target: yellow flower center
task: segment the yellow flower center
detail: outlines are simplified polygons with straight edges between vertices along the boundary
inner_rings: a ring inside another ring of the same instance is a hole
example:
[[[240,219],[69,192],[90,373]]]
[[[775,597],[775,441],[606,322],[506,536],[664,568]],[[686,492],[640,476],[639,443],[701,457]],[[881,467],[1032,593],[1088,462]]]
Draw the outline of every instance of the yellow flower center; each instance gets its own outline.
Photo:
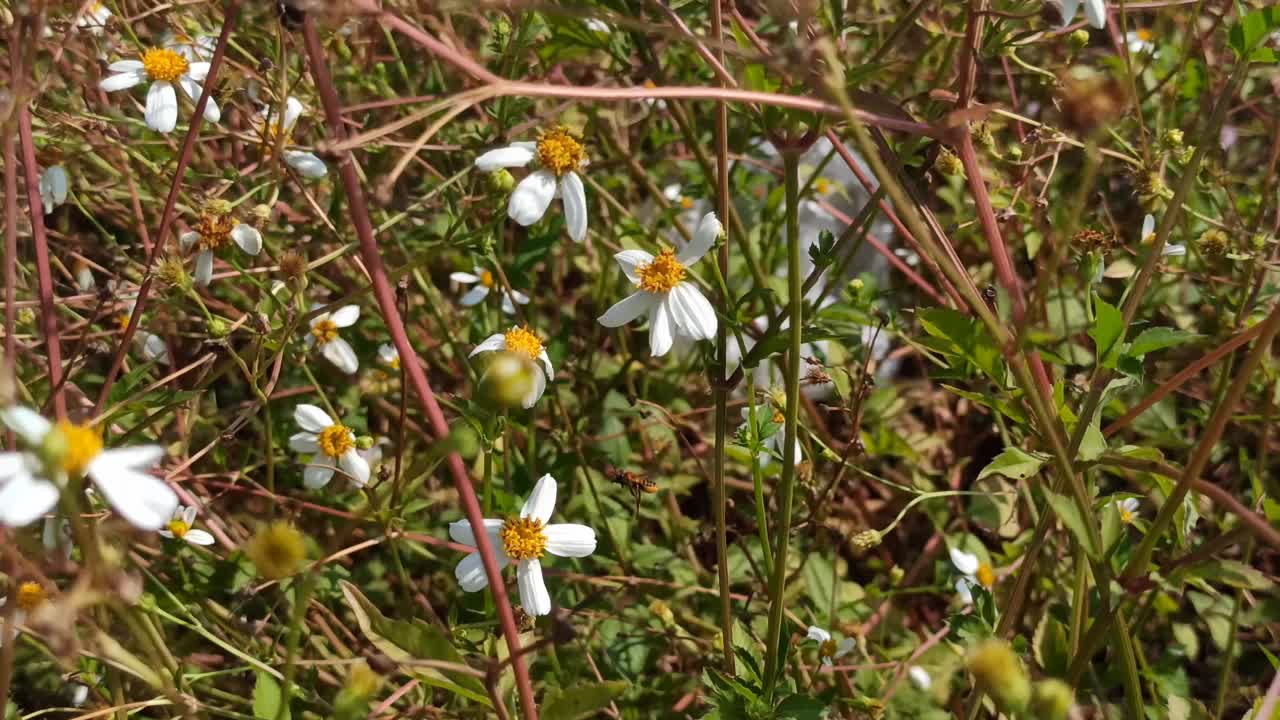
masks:
[[[512,560],[524,560],[540,558],[544,553],[547,544],[547,540],[541,520],[530,518],[512,518],[505,521],[499,535],[506,553]]]
[[[667,293],[683,280],[686,274],[686,267],[676,259],[674,252],[671,248],[663,248],[652,262],[637,267],[637,274],[640,280],[639,287],[643,290],[653,293]]]
[[[817,178],[813,184],[814,190],[820,195],[828,195],[831,189],[831,184],[826,178]]]
[[[480,272],[479,280],[480,284],[485,287],[491,289],[495,288],[495,279],[492,272],[484,270]]]
[[[187,523],[179,519],[174,519],[169,522],[167,527],[174,537],[180,539],[184,538],[190,528]]]
[[[819,647],[819,653],[820,657],[830,658],[834,658],[837,651],[837,644],[834,638],[831,638],[822,642]]]
[[[18,608],[24,612],[30,613],[40,607],[47,599],[47,595],[43,587],[40,583],[33,581],[26,581],[19,585],[16,595],[16,603]]]
[[[1134,517],[1133,513],[1128,509],[1124,507],[1119,507],[1119,518],[1123,524],[1132,524]]]
[[[657,87],[655,82],[651,79],[648,78],[643,81],[642,86],[648,89],[652,89]]]
[[[390,359],[389,364],[393,369],[399,370],[401,366],[401,362],[399,356],[397,355]]]
[[[339,457],[354,447],[354,441],[351,431],[341,424],[335,424],[323,429],[316,440],[322,453],[333,458]]]
[[[979,584],[988,589],[993,587],[996,579],[994,571],[991,566],[985,563],[981,563],[976,571],[975,576]]]
[[[775,409],[772,416],[772,423],[780,425],[785,423],[785,417],[782,411],[778,409]]]
[[[1136,34],[1137,38],[1145,42],[1150,42],[1153,38],[1153,32],[1149,29],[1144,28],[1136,30]]]
[[[228,244],[231,238],[231,231],[235,228],[237,223],[231,215],[217,215],[206,213],[201,215],[196,227],[196,232],[200,235],[197,245],[200,251],[215,251]]]
[[[176,81],[188,72],[189,66],[188,60],[173,50],[165,48],[154,48],[146,51],[143,56],[142,61],[144,69],[150,79],[156,81],[172,82]]]
[[[679,201],[682,208],[686,210],[692,209],[694,205],[694,200],[687,196],[681,196],[680,201]]]
[[[131,317],[131,312],[127,311],[119,314],[113,319],[115,323],[121,331],[124,331],[127,327]]]
[[[504,335],[506,347],[508,351],[526,356],[531,360],[536,360],[542,352],[543,348],[542,344],[538,337],[526,327],[522,328],[513,328]]]
[[[77,477],[83,474],[91,462],[103,450],[103,444],[100,436],[96,430],[89,426],[74,424],[61,419],[56,425],[54,431],[60,435],[61,443],[61,467],[68,476]]]
[[[571,136],[566,128],[558,126],[542,132],[537,142],[538,157],[541,166],[551,170],[555,175],[560,176],[568,172],[578,169],[586,159],[585,151],[581,144]]]
[[[338,329],[334,321],[326,317],[316,322],[311,328],[311,333],[318,345],[323,345],[337,338],[338,336]]]

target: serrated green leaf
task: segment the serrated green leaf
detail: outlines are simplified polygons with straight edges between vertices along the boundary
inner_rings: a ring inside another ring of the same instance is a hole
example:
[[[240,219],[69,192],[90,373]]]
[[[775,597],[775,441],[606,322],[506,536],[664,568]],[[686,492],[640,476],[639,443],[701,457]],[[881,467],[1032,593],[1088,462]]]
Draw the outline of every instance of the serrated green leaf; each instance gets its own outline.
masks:
[[[991,475],[999,475],[1016,480],[1022,480],[1037,473],[1050,457],[1041,453],[1031,453],[1016,447],[1008,447],[988,464],[979,474],[977,479],[981,480]]]

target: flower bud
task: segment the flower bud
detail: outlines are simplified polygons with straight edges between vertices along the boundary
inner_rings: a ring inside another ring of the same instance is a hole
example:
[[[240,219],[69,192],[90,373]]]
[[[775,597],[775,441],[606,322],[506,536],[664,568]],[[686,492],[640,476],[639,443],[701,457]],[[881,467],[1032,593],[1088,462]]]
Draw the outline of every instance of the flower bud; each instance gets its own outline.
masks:
[[[488,182],[491,190],[504,195],[511,192],[515,185],[515,180],[511,173],[505,169],[498,169],[488,175]]]
[[[664,626],[671,626],[675,624],[675,618],[673,612],[667,603],[659,599],[656,599],[650,603],[649,608],[650,613],[660,621]]]
[[[245,553],[254,564],[260,575],[268,579],[278,580],[293,575],[306,557],[306,537],[289,522],[277,521],[260,528],[245,546]]]
[[[1172,148],[1180,147],[1184,141],[1184,134],[1181,129],[1171,128],[1165,131],[1163,139],[1165,145]]]
[[[356,445],[359,450],[368,450],[373,447],[375,441],[373,437],[365,435],[362,435],[358,437],[357,436]]]
[[[1225,257],[1230,248],[1230,240],[1227,234],[1222,230],[1215,228],[1203,232],[1196,242],[1201,253],[1208,258],[1219,259]]]
[[[344,686],[335,698],[333,716],[337,720],[354,720],[367,716],[369,701],[382,685],[382,678],[370,668],[366,662],[362,661],[352,666]]]
[[[1009,159],[1013,161],[1020,161],[1023,156],[1023,151],[1020,145],[1014,144],[1007,149],[1006,154]]]
[[[1070,686],[1058,679],[1049,679],[1036,683],[1033,689],[1031,703],[1029,709],[1030,716],[1040,720],[1067,720],[1074,703],[1074,695]]]
[[[939,171],[945,175],[954,176],[963,174],[963,163],[949,148],[942,148],[939,153],[935,162],[935,166]]]
[[[156,266],[155,274],[164,285],[184,293],[192,289],[192,281],[180,258],[173,256],[165,256]]]
[[[531,361],[508,352],[499,352],[494,355],[479,383],[480,397],[486,402],[501,407],[521,407],[525,398],[533,391],[537,369]]]
[[[1069,44],[1073,51],[1077,51],[1082,49],[1088,45],[1089,39],[1089,32],[1082,28],[1074,31],[1069,35]]]
[[[204,212],[208,214],[218,216],[230,214],[233,208],[230,202],[223,199],[213,199],[206,202],[204,206]]]
[[[214,317],[207,321],[207,330],[210,337],[214,339],[221,339],[226,337],[230,332],[230,325],[225,319]]]
[[[855,553],[863,553],[876,547],[881,543],[882,537],[881,533],[874,529],[868,529],[857,533],[851,537],[849,543]]]
[[[29,307],[19,308],[16,317],[17,323],[21,326],[29,326],[34,324],[36,318],[35,311]]]
[[[1021,661],[1006,641],[996,639],[988,639],[971,648],[966,658],[966,665],[978,686],[990,696],[1003,713],[1020,713],[1026,708],[1031,694],[1031,686]]]

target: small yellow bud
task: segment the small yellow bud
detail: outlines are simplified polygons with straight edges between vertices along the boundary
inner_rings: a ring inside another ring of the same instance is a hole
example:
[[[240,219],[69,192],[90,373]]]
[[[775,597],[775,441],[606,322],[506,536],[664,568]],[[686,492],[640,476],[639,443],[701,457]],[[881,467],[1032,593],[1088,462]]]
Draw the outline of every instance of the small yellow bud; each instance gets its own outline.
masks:
[[[1184,132],[1180,129],[1172,128],[1165,131],[1163,138],[1165,145],[1173,148],[1180,147],[1184,141]]]
[[[1089,41],[1089,32],[1082,28],[1072,32],[1069,37],[1069,42],[1072,49],[1077,51],[1087,46]]]
[[[939,153],[935,162],[935,165],[941,173],[951,176],[963,175],[963,163],[950,149],[942,148]]]
[[[515,185],[515,180],[511,173],[505,169],[499,169],[489,174],[488,179],[489,186],[491,190],[497,193],[505,194],[511,192]]]
[[[1230,238],[1224,231],[1215,228],[1206,231],[1198,238],[1197,245],[1202,254],[1209,258],[1218,259],[1225,257],[1230,248]]]
[[[661,621],[663,625],[670,626],[675,624],[674,614],[668,604],[659,599],[654,599],[649,606],[649,613]]]
[[[214,199],[206,202],[204,206],[204,212],[213,215],[225,215],[230,214],[233,208],[232,204],[228,201],[221,199]]]
[[[373,447],[375,441],[373,437],[365,435],[357,436],[356,447],[360,450],[367,450]]]
[[[278,580],[296,573],[306,554],[306,543],[304,535],[288,522],[277,521],[260,528],[245,546],[245,552],[263,577]]]
[[[855,553],[862,553],[870,550],[880,545],[882,538],[881,533],[874,529],[868,529],[857,533],[850,538],[850,545]]]
[[[860,278],[854,278],[849,282],[849,286],[853,291],[857,292],[862,290],[865,285],[864,281]]]
[[[1039,720],[1067,720],[1074,703],[1074,694],[1072,688],[1063,681],[1056,679],[1049,679],[1037,683],[1034,687],[1029,711],[1029,715]]]
[[[1001,711],[1007,713],[1021,713],[1026,707],[1031,695],[1031,687],[1021,661],[1008,644],[1004,640],[991,639],[982,642],[971,648],[966,658],[966,665],[979,687],[989,694]]]

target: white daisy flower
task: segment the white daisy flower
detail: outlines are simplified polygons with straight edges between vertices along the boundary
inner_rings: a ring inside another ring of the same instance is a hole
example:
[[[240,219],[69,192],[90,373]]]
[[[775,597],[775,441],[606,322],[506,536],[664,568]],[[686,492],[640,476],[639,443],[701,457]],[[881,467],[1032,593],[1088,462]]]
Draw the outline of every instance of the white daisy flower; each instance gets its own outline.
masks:
[[[775,456],[782,458],[782,447],[785,441],[785,432],[783,428],[785,417],[780,409],[763,406],[757,406],[756,411],[757,419],[762,420],[766,413],[772,412],[771,423],[777,426],[772,434],[762,440],[764,447],[757,455],[759,465],[763,468],[773,462]],[[745,407],[740,410],[744,421],[737,432],[742,433],[748,428],[750,421],[750,408]],[[803,461],[802,454],[803,450],[797,436],[794,448],[794,464],[798,465]],[[762,429],[765,423],[761,423]]]
[[[542,342],[527,326],[522,328],[514,326],[509,331],[492,335],[482,342],[470,353],[469,358],[485,352],[505,351],[541,365],[541,371],[533,373],[534,379],[533,385],[522,401],[522,406],[527,409],[532,407],[543,394],[548,381],[554,378],[554,370]]]
[[[202,546],[214,545],[215,540],[209,532],[193,528],[198,509],[193,506],[184,507],[179,505],[175,510],[171,519],[166,526],[158,531],[161,536],[172,539],[182,540],[190,544]]]
[[[1154,52],[1155,48],[1153,33],[1149,29],[1143,28],[1126,32],[1126,41],[1127,49],[1130,54],[1145,54]]]
[[[994,586],[995,578],[995,573],[989,564],[980,561],[975,554],[968,553],[952,547],[949,551],[951,561],[956,570],[963,576],[954,583],[957,595],[963,604],[968,605],[973,603],[971,588],[980,585],[988,589]]]
[[[69,187],[69,178],[65,168],[60,165],[56,165],[48,168],[42,173],[39,179],[39,191],[45,214],[50,213],[66,201]]]
[[[636,292],[614,305],[598,319],[602,325],[612,328],[620,327],[647,312],[649,318],[651,354],[659,357],[669,352],[675,334],[685,335],[695,340],[708,340],[714,338],[718,323],[715,310],[694,284],[685,280],[688,266],[698,261],[714,246],[723,229],[714,212],[704,215],[691,242],[678,254],[669,248],[663,249],[656,257],[642,250],[625,250],[614,256],[626,276],[639,288]]]
[[[24,625],[28,616],[37,610],[48,601],[48,594],[45,588],[39,581],[27,580],[17,584],[14,602],[16,606],[12,619],[16,626]],[[0,608],[6,607],[9,601],[9,596],[0,596]]]
[[[908,668],[908,675],[911,681],[919,690],[928,692],[932,686],[932,679],[928,672],[922,667],[913,665]]]
[[[551,610],[551,600],[543,579],[540,559],[547,553],[561,557],[586,557],[594,552],[597,544],[595,531],[584,524],[547,524],[554,511],[557,491],[556,481],[549,473],[541,477],[516,518],[484,520],[485,530],[495,551],[499,570],[515,561],[517,565],[517,578],[521,604],[526,613],[535,616],[548,615]],[[480,552],[469,553],[456,567],[455,575],[465,593],[483,590],[488,584]],[[468,521],[462,520],[449,525],[449,536],[456,542],[476,548],[475,536]]]
[[[304,470],[304,485],[310,489],[318,489],[327,485],[339,467],[357,486],[364,487],[370,478],[369,462],[357,451],[355,432],[331,418],[323,409],[314,405],[302,404],[295,409],[294,420],[303,431],[290,436],[290,448],[296,452],[316,455]]]
[[[399,370],[401,366],[401,360],[398,351],[394,345],[390,343],[383,343],[378,349],[378,358],[379,362],[395,370]]]
[[[196,287],[207,287],[212,280],[214,253],[233,242],[248,255],[256,256],[261,250],[263,242],[260,232],[251,225],[237,222],[232,214],[219,214],[205,211],[200,217],[194,230],[183,233],[179,238],[180,249],[185,253],[190,252],[193,247],[197,249],[196,263],[193,279]]]
[[[518,291],[513,290],[509,293],[499,285],[494,275],[491,271],[476,267],[474,273],[458,272],[452,272],[449,279],[464,285],[476,285],[460,298],[459,303],[466,308],[478,304],[486,298],[492,290],[499,290],[502,294],[502,301],[501,305],[503,312],[509,315],[515,314],[515,304],[525,305],[529,303],[528,296]]]
[[[48,513],[57,503],[61,488],[69,478],[87,476],[114,510],[136,527],[143,530],[157,530],[169,520],[178,503],[176,494],[166,483],[146,472],[164,457],[164,449],[157,444],[104,450],[100,434],[93,428],[64,421],[53,423],[32,410],[17,405],[0,410],[0,419],[31,448],[62,447],[60,465],[43,468],[41,474],[33,474],[29,463],[22,461],[18,464],[5,453],[0,477],[8,477],[0,486],[0,520],[9,525],[24,525]]]
[[[353,374],[359,369],[359,362],[354,350],[348,342],[339,336],[339,329],[352,326],[359,317],[360,309],[357,305],[347,305],[331,313],[325,312],[311,319],[309,333],[304,340],[306,347],[319,346],[322,355],[342,371],[348,374]]]
[[[114,73],[99,84],[102,91],[111,92],[127,89],[149,80],[151,84],[147,95],[145,117],[147,126],[157,132],[169,133],[177,126],[178,104],[174,83],[178,84],[193,103],[198,100],[202,92],[201,84],[208,72],[210,63],[201,61],[194,62],[170,48],[153,48],[145,51],[140,60],[122,60],[111,64],[108,69]],[[220,119],[220,110],[211,96],[205,107],[204,117],[207,122],[217,123]]]
[[[562,199],[569,235],[574,241],[581,242],[586,236],[588,225],[586,198],[582,180],[577,174],[587,163],[585,148],[563,127],[556,126],[543,131],[536,142],[516,142],[506,147],[488,151],[476,159],[474,167],[486,173],[505,168],[524,167],[535,162],[538,168],[519,183],[509,197],[508,216],[524,227],[532,225],[543,217],[553,198],[558,197]]]
[[[1085,16],[1091,25],[1100,29],[1105,28],[1108,18],[1105,0],[1083,0]],[[1082,0],[1062,0],[1062,8],[1063,28],[1073,22]]]
[[[283,157],[286,163],[306,179],[317,179],[327,176],[327,164],[313,153],[290,148],[293,133],[298,119],[306,113],[305,108],[299,100],[291,96],[286,99],[286,106],[282,117],[277,106],[269,105],[260,110],[255,122],[264,151],[272,152],[283,137]]]
[[[113,15],[103,2],[95,0],[79,18],[76,23],[77,28],[85,30],[92,35],[98,36],[103,34],[110,19]]]
[[[837,644],[830,632],[817,626],[809,626],[806,637],[819,643],[819,656],[823,665],[828,666],[833,665],[834,660],[842,657],[850,653],[856,645],[854,638],[846,637]]]
[[[1132,524],[1136,518],[1140,503],[1138,499],[1133,497],[1115,501],[1120,521],[1125,524]]]
[[[1150,245],[1154,243],[1156,226],[1155,218],[1150,214],[1145,215],[1140,235],[1140,243],[1144,245]],[[1184,244],[1166,243],[1161,254],[1166,257],[1175,257],[1184,256],[1187,251]]]

